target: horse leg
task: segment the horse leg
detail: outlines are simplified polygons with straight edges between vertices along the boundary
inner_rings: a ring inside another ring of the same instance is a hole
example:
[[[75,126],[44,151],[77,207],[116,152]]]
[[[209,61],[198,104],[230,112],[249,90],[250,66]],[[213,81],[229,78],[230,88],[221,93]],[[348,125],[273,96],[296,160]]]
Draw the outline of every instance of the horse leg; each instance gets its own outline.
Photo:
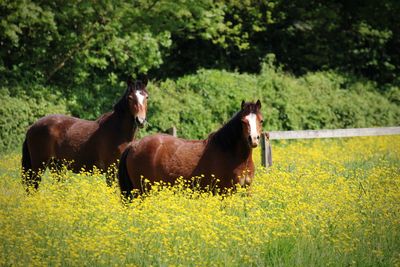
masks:
[[[38,189],[41,179],[42,175],[46,169],[54,155],[54,146],[48,140],[48,136],[41,136],[36,133],[36,135],[28,135],[23,145],[23,155],[22,159],[23,175],[22,180],[23,184],[27,187],[27,192],[31,188]]]
[[[33,186],[33,184],[31,184],[33,173],[32,169],[32,165],[30,153],[29,148],[27,142],[26,138],[23,144],[22,155],[22,171],[22,183],[27,187],[27,191],[29,187]]]
[[[33,163],[31,168],[26,170],[23,170],[22,178],[22,182],[26,187],[26,189],[29,193],[29,190],[33,188],[33,189],[37,190],[41,181],[41,177],[46,168],[47,162],[43,162],[39,163],[35,162],[36,163]]]
[[[134,190],[134,186],[129,176],[127,165],[128,162],[127,159],[129,153],[131,148],[129,146],[122,154],[120,160],[118,168],[118,181],[121,192],[122,199],[125,203],[125,201],[129,201],[135,197],[132,192]]]
[[[22,170],[22,183],[25,187],[27,192],[29,192],[32,188],[36,190],[37,188],[38,190],[39,183],[41,179],[39,173],[38,174],[37,170],[29,169],[27,170]]]
[[[65,174],[65,170],[63,167],[63,161],[59,159],[53,158],[50,161],[49,166],[48,166],[50,171],[52,175],[56,177],[57,182],[60,182],[64,180],[63,178],[63,174]]]
[[[117,179],[116,174],[116,172],[112,171],[109,169],[106,173],[106,182],[107,186],[111,187],[115,184]]]
[[[47,159],[37,161],[36,155],[35,154],[32,160],[32,154],[26,138],[23,144],[22,163],[22,182],[28,192],[31,188],[38,189],[39,183],[41,180],[41,169],[46,166],[47,160]]]
[[[118,166],[114,163],[109,167],[108,168],[105,174],[106,176],[106,182],[107,186],[111,187],[116,184],[118,172],[117,167]]]

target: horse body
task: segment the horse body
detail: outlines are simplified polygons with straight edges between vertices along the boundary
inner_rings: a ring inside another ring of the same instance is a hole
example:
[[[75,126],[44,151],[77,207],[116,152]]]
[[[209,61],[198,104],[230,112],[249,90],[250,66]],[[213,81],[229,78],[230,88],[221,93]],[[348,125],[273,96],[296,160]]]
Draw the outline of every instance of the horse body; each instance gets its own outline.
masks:
[[[128,144],[133,138],[138,127],[140,127],[140,122],[144,123],[143,114],[145,119],[146,111],[146,106],[141,108],[141,113],[142,117],[138,119],[139,108],[137,99],[130,96],[136,96],[136,91],[141,90],[147,97],[147,92],[143,84],[136,84],[134,88],[128,85],[128,90],[118,103],[114,107],[114,111],[104,114],[95,121],[86,120],[64,115],[49,115],[40,119],[28,129],[23,147],[23,156],[22,163],[25,173],[24,182],[28,186],[33,186],[37,189],[40,178],[39,171],[45,169],[51,163],[55,163],[55,169],[60,162],[65,160],[69,169],[78,172],[84,169],[90,170],[95,166],[101,170],[105,170],[116,162]],[[109,185],[112,181],[107,178]]]
[[[115,114],[109,114],[110,119],[105,122],[93,121],[85,120],[63,115],[49,115],[39,120],[33,125],[29,129],[26,136],[27,144],[30,151],[38,151],[32,159],[32,166],[40,166],[43,162],[47,162],[50,158],[66,160],[73,171],[79,172],[82,168],[91,169],[95,166],[101,169],[105,169],[113,163],[121,154],[133,137],[136,128],[132,120],[127,117],[125,122]],[[119,129],[122,124],[131,124],[128,131],[121,131],[124,129]]]
[[[254,164],[252,158],[252,149],[254,145],[249,140],[249,124],[244,125],[243,119],[249,110],[248,105],[243,106],[241,111],[234,118],[218,131],[212,134],[205,140],[186,140],[163,134],[156,134],[131,143],[122,157],[120,161],[119,181],[122,193],[126,196],[134,189],[141,193],[149,188],[143,185],[143,177],[152,182],[162,181],[173,184],[181,175],[184,179],[203,176],[200,180],[200,188],[217,185],[221,189],[228,189],[233,187],[237,184],[244,185],[250,185],[254,172]],[[259,111],[261,105],[258,101],[259,105],[257,116],[261,119]],[[258,139],[253,141],[258,145]],[[260,131],[260,125],[256,125]]]
[[[161,181],[173,183],[177,177],[181,176],[189,178],[203,175],[207,177],[214,175],[217,177],[228,177],[231,179],[225,179],[222,187],[229,187],[236,183],[243,183],[240,178],[246,168],[252,176],[254,167],[250,148],[237,149],[232,155],[231,151],[224,151],[215,147],[209,146],[207,140],[186,140],[162,134],[155,135],[146,137],[139,142],[134,142],[131,147],[132,151],[126,159],[130,162],[135,162],[128,171],[129,177],[150,177],[155,181]],[[138,184],[135,189],[139,189]]]

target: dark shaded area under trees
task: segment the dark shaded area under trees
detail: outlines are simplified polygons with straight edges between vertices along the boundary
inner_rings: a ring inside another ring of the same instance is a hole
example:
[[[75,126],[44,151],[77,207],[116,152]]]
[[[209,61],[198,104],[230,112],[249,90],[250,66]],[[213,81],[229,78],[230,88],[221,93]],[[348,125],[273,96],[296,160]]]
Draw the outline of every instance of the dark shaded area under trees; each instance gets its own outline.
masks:
[[[400,61],[400,3],[396,0],[330,0],[256,1],[252,0],[238,1],[185,0],[175,1],[156,0],[150,1],[87,1],[3,1],[0,5],[1,22],[0,27],[1,38],[0,69],[2,84],[24,80],[73,87],[85,83],[89,84],[99,77],[111,79],[132,73],[151,72],[158,78],[175,77],[194,72],[200,68],[220,68],[244,72],[257,73],[260,69],[260,63],[267,54],[274,53],[278,63],[283,65],[284,69],[298,75],[311,71],[334,69],[351,73],[376,81],[380,84],[397,83]]]

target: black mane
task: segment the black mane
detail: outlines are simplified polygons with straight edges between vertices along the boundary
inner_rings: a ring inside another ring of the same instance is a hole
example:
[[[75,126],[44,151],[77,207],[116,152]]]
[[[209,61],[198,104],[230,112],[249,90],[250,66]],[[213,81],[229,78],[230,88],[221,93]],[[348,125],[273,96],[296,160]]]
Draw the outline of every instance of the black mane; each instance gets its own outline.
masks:
[[[128,104],[128,97],[131,87],[130,89],[129,85],[124,94],[118,101],[114,106],[113,109],[116,113],[123,113],[127,110]]]
[[[215,132],[210,134],[208,138],[208,143],[217,145],[225,151],[233,148],[242,137],[243,127],[242,123],[241,118],[251,113],[258,114],[260,106],[259,100],[257,103],[249,102],[245,103],[243,100],[241,110],[234,115],[228,122]]]
[[[210,143],[214,144],[220,147],[225,151],[235,146],[236,143],[240,140],[242,133],[242,127],[241,119],[242,111],[240,111],[234,115],[233,118],[224,125],[218,130],[210,135],[208,139]]]

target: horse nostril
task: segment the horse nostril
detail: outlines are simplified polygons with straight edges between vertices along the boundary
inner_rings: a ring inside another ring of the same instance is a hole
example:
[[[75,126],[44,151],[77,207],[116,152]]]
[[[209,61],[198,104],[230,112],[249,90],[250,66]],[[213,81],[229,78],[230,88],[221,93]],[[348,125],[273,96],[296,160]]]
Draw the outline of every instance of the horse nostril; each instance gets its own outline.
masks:
[[[257,137],[257,140],[261,139],[260,138],[259,134]]]
[[[138,127],[143,128],[146,122],[146,118],[136,117],[135,120]]]

